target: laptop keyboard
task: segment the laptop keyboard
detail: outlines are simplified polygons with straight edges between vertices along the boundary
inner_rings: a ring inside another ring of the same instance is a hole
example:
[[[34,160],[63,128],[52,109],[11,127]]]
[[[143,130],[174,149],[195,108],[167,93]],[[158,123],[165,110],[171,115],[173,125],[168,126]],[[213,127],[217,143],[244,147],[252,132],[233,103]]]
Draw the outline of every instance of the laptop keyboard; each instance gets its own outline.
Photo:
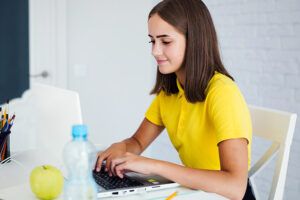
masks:
[[[109,176],[109,174],[103,170],[105,168],[103,167],[102,167],[100,172],[95,172],[97,171],[93,170],[93,176],[95,180],[95,182],[104,188],[108,190],[111,189],[116,189],[132,187],[142,186],[143,184],[139,182],[132,179],[126,178],[128,177],[123,177],[122,179],[117,176]]]

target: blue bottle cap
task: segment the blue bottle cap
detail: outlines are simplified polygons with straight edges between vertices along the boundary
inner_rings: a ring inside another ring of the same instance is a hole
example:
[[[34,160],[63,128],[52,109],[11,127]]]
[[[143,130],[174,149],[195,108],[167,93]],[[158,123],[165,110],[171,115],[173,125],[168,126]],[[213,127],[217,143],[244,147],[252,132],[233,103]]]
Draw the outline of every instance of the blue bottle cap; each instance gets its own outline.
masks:
[[[85,125],[73,125],[72,128],[72,136],[74,139],[77,138],[81,138],[86,139],[87,137],[87,126]]]

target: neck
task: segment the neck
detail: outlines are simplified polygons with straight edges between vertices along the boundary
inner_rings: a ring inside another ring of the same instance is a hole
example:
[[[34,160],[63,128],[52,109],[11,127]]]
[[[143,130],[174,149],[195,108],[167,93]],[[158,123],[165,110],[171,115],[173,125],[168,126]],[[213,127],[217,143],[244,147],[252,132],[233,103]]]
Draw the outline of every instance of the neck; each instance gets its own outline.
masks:
[[[185,70],[183,69],[178,70],[180,71],[175,72],[176,75],[179,82],[184,89],[185,84],[186,74],[185,75]]]

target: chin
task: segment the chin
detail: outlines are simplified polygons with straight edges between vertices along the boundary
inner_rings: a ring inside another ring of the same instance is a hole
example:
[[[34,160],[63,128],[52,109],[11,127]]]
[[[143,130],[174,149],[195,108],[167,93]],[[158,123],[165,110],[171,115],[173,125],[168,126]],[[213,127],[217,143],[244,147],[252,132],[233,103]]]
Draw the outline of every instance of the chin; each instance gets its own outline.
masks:
[[[165,66],[158,66],[159,72],[162,74],[166,74],[164,75],[174,73],[175,71]]]

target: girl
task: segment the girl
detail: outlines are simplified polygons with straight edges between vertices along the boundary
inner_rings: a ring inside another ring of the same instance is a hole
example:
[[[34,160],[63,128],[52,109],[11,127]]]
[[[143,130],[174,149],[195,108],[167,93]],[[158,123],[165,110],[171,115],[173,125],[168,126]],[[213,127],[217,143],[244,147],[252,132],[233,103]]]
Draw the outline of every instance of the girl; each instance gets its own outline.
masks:
[[[133,136],[121,142],[113,144],[103,152],[99,152],[95,170],[100,171],[101,163],[106,160],[106,170],[111,175],[116,175],[122,178],[125,171],[131,170],[145,174],[158,174],[189,188],[198,189],[219,194],[231,199],[240,199],[244,197],[247,186],[247,177],[250,164],[250,156],[252,133],[250,115],[244,99],[233,79],[225,69],[220,58],[216,32],[208,9],[201,0],[164,0],[156,5],[151,11],[148,18],[148,27],[149,35],[152,45],[152,53],[158,63],[156,82],[151,94],[157,94],[145,115],[145,118]],[[140,156],[140,155],[155,139],[165,128],[173,145],[176,149],[184,166]],[[252,195],[249,183],[246,195]]]

